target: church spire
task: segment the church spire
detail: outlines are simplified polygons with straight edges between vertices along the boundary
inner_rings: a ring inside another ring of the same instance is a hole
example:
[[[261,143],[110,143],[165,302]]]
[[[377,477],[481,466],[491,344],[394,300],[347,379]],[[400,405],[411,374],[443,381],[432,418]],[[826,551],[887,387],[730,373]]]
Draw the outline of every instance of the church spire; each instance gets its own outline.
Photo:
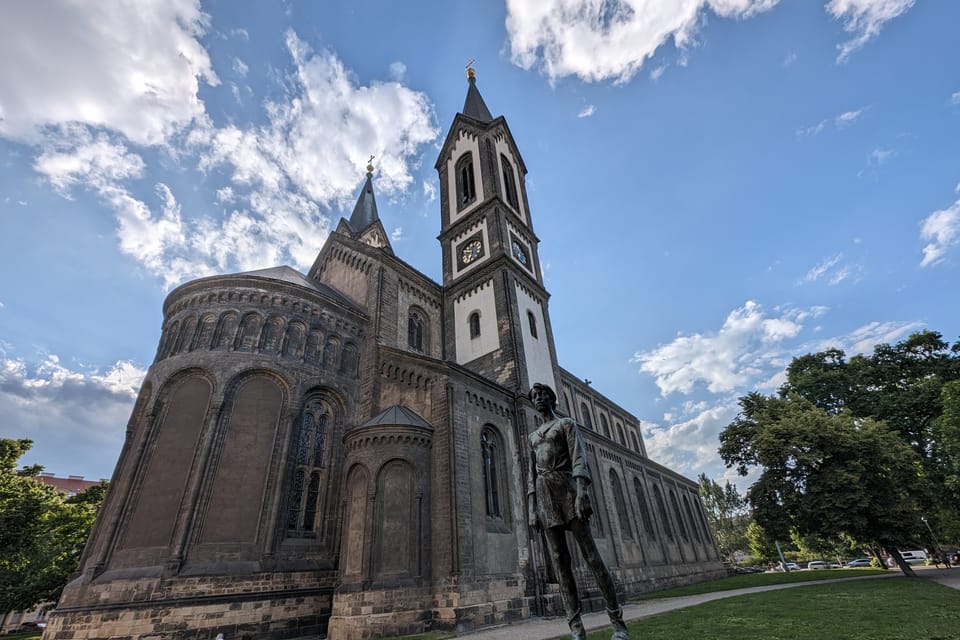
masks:
[[[476,87],[475,71],[472,66],[473,60],[467,66],[467,74],[469,86],[462,113],[469,117],[484,123],[491,122],[493,118],[482,97],[479,91]]]
[[[366,180],[357,202],[355,206],[349,221],[350,226],[356,233],[364,230],[375,222],[379,221],[379,217],[372,184],[372,177],[374,169],[372,164],[373,156],[371,156],[367,166]]]

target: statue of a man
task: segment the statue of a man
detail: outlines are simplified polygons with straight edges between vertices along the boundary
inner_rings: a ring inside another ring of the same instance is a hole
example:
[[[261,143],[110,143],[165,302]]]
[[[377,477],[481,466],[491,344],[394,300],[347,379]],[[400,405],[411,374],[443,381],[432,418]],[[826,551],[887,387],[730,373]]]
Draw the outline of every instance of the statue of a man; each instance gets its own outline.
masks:
[[[604,599],[614,632],[611,640],[629,640],[612,578],[598,551],[589,526],[589,519],[593,511],[587,487],[591,481],[583,443],[574,419],[555,415],[556,395],[549,386],[537,383],[530,389],[529,398],[543,417],[543,424],[529,436],[532,454],[527,497],[528,519],[537,531],[545,527],[551,554],[559,576],[561,593],[573,640],[585,640],[586,634],[581,618],[580,600],[571,565],[571,559],[565,536],[565,531],[571,531],[583,556],[593,572]]]

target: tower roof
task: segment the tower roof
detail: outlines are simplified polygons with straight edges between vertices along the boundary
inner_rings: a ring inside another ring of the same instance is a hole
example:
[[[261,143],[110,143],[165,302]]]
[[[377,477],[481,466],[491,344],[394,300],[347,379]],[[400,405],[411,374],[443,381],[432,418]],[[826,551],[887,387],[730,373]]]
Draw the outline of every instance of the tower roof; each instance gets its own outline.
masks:
[[[492,122],[493,118],[480,93],[476,86],[476,79],[472,68],[469,69],[468,78],[469,85],[462,113],[467,116],[474,119],[485,123]]]
[[[368,171],[366,180],[348,223],[354,232],[359,232],[364,230],[372,224],[378,221],[379,217],[374,194],[372,182],[372,165],[368,165]]]

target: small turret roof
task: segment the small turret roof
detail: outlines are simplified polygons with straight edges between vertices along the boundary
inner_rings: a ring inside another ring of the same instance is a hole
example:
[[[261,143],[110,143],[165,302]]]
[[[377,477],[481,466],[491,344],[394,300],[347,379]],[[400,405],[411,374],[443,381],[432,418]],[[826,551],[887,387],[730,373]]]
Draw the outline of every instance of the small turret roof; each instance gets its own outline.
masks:
[[[365,183],[349,220],[349,225],[354,232],[358,233],[364,230],[379,219],[379,217],[372,184],[372,169],[367,174]]]
[[[397,425],[414,426],[434,430],[420,415],[403,405],[395,405],[387,409],[377,416],[366,422],[360,427],[367,427],[381,425]]]
[[[471,74],[468,78],[469,86],[462,113],[467,116],[474,119],[485,123],[492,122],[493,118],[480,93],[476,86],[476,81],[475,76]]]

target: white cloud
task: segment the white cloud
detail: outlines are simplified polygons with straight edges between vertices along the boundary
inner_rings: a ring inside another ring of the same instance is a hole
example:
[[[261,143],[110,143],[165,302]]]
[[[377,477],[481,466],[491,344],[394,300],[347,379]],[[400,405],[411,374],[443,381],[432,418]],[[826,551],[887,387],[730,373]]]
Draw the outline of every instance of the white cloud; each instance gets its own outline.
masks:
[[[247,64],[243,62],[240,58],[234,58],[232,67],[234,72],[240,77],[244,77],[247,75],[249,68]]]
[[[854,330],[850,334],[823,340],[810,346],[803,352],[818,352],[833,348],[842,349],[848,357],[858,354],[870,354],[875,346],[884,343],[893,343],[911,332],[922,328],[924,324],[918,321],[888,321],[884,322],[872,321]]]
[[[798,286],[825,278],[828,285],[833,286],[852,278],[857,278],[862,270],[862,265],[841,264],[844,256],[842,252],[833,256],[826,258],[809,270],[797,283]]]
[[[954,92],[951,96],[951,103],[954,105],[960,105],[960,91],[956,91],[958,92]]]
[[[423,192],[426,197],[428,202],[434,202],[437,197],[437,190],[434,184],[428,180],[424,180],[422,183]]]
[[[702,403],[697,404],[698,411],[682,420],[666,426],[651,425],[645,429],[644,440],[650,458],[657,462],[688,476],[694,476],[706,468],[716,467],[719,461],[718,450],[720,433],[735,417],[740,410],[734,398],[725,398],[712,406]]]
[[[0,136],[28,142],[39,141],[44,127],[72,123],[108,128],[139,144],[161,144],[204,112],[204,106],[198,96],[199,83],[218,84],[208,55],[198,41],[209,21],[196,0],[146,0],[134,3],[85,3],[63,0],[43,3],[12,3],[4,7],[0,28],[0,104]]]
[[[855,122],[862,114],[866,109],[866,107],[861,107],[860,109],[844,112],[835,117],[835,123],[838,128],[842,128]]]
[[[712,393],[721,393],[748,386],[764,376],[770,366],[784,358],[780,343],[799,334],[804,320],[814,314],[813,310],[777,309],[778,316],[770,315],[755,301],[747,301],[743,306],[732,311],[716,333],[681,335],[668,344],[661,345],[650,351],[636,353],[631,361],[640,363],[640,370],[652,375],[663,396],[678,392],[689,395],[697,385],[703,384]]]
[[[817,135],[823,131],[828,124],[828,120],[823,120],[816,124],[797,131],[797,136],[812,136]]]
[[[106,372],[72,370],[62,365],[56,356],[50,355],[32,370],[23,360],[0,358],[0,412],[5,418],[0,424],[0,436],[12,438],[31,438],[35,445],[23,462],[40,464],[59,475],[85,475],[91,478],[109,477],[121,447],[127,422],[145,371],[130,362],[119,361]],[[62,442],[71,442],[71,447],[64,449]]]
[[[920,264],[923,268],[940,262],[948,251],[960,241],[960,199],[947,208],[933,212],[922,221],[920,239],[929,242],[923,248],[923,258]]]
[[[837,61],[842,63],[855,51],[879,34],[884,24],[909,10],[914,4],[916,0],[830,0],[826,6],[827,12],[835,19],[844,21],[843,29],[854,36],[851,40],[838,45],[839,53]]]
[[[790,52],[784,59],[782,63],[783,67],[789,67],[793,65],[797,60],[799,56],[796,52]]]
[[[404,236],[403,227],[397,227],[391,232],[390,237],[391,241],[396,242],[401,240]]]
[[[577,116],[579,118],[584,118],[592,116],[596,110],[594,104],[590,104],[581,109]]]
[[[666,71],[666,65],[660,65],[651,70],[649,76],[651,80],[655,82],[659,80]]]
[[[403,62],[397,61],[390,64],[389,71],[391,78],[397,82],[401,82],[404,80],[407,70],[406,66]]]
[[[871,153],[869,157],[868,162],[876,166],[879,166],[885,164],[889,160],[896,155],[896,151],[893,149],[875,148]]]
[[[552,79],[573,75],[589,82],[612,79],[619,83],[631,79],[660,46],[670,41],[681,50],[694,44],[707,10],[723,18],[746,18],[772,8],[779,0],[658,0],[544,0],[540,2],[529,2],[525,0],[508,0],[506,22],[512,61],[524,69],[538,68]]]
[[[843,255],[841,252],[831,257],[825,259],[816,265],[807,272],[801,282],[814,282],[824,275],[842,259]]]
[[[283,98],[265,105],[267,123],[259,126],[215,126],[196,97],[196,76],[181,68],[194,82],[194,94],[179,97],[188,104],[155,126],[153,133],[129,134],[130,122],[114,119],[77,122],[46,122],[41,137],[32,139],[41,151],[33,167],[67,198],[79,188],[94,192],[116,212],[119,247],[171,287],[188,278],[232,270],[247,270],[287,263],[304,269],[311,264],[331,229],[327,211],[348,207],[363,176],[358,165],[372,153],[378,155],[377,191],[388,195],[410,188],[419,147],[438,136],[433,109],[426,96],[395,82],[374,82],[362,87],[332,51],[314,52],[291,31],[285,35],[293,75],[285,80]],[[153,171],[133,147],[165,140],[164,151],[182,166],[193,159],[205,173],[218,202],[233,207],[222,212],[193,211],[185,217],[173,191],[161,180],[151,179]],[[166,138],[173,127],[185,125],[186,119],[174,117],[188,112],[190,125],[184,135]],[[126,50],[122,41],[112,55],[118,59],[137,54],[139,49]],[[141,191],[144,177],[156,185],[154,199]],[[162,64],[168,52],[160,51],[155,56]],[[164,16],[175,23],[179,14],[172,12]]]
[[[671,42],[678,51],[679,64],[686,65],[688,49],[697,44],[697,38],[709,12],[723,18],[745,19],[770,10],[778,4],[778,0],[542,0],[536,3],[525,0],[507,0],[506,24],[512,62],[525,69],[536,68],[552,80],[572,75],[588,82],[611,80],[617,83],[628,82],[662,46]],[[844,30],[854,36],[839,46],[841,61],[878,34],[884,24],[908,10],[916,0],[830,0],[825,7],[829,15],[843,23]],[[797,57],[791,52],[783,62],[788,67]]]

